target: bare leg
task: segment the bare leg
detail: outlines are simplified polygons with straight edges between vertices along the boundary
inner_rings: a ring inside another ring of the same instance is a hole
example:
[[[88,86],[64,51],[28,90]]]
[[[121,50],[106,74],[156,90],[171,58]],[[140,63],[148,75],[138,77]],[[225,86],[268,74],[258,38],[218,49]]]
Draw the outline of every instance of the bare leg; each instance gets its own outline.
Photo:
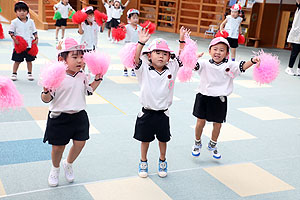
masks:
[[[150,142],[141,142],[141,160],[143,161],[147,161],[147,154]]]
[[[236,48],[231,48],[231,58],[234,59],[235,59],[236,55]]]
[[[65,145],[52,145],[52,150],[51,155],[52,159],[52,163],[54,167],[59,168],[61,159],[65,148]]]
[[[14,62],[13,69],[13,73],[17,73],[17,71],[21,62]]]
[[[73,163],[79,155],[85,145],[86,141],[79,141],[73,140],[73,144],[69,152],[67,160],[68,163]]]
[[[197,118],[197,121],[195,129],[195,138],[196,140],[200,140],[201,138],[201,137],[203,130],[204,127],[206,122],[205,119],[201,119]]]
[[[27,66],[28,72],[32,73],[32,62],[27,62]]]
[[[213,123],[213,124],[212,139],[211,137],[212,141],[217,142],[220,132],[220,131],[222,124],[220,123]]]
[[[164,161],[165,159],[166,161],[166,155],[167,143],[165,142],[159,142],[160,156],[160,160]]]
[[[62,28],[62,40],[64,38],[65,32],[65,26],[60,27]]]
[[[58,39],[58,35],[60,27],[56,27],[56,39]]]
[[[108,37],[110,38],[111,33],[111,29],[108,29]]]

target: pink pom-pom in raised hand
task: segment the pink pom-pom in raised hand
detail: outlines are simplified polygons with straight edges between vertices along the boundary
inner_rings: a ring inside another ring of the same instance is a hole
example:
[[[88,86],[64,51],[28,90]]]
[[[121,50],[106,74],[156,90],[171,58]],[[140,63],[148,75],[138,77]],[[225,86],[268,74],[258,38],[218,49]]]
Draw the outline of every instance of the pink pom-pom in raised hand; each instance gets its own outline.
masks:
[[[87,19],[87,15],[86,13],[81,11],[82,10],[77,11],[72,17],[72,21],[76,24],[80,24],[86,20]]]
[[[184,82],[189,81],[191,79],[192,75],[192,69],[190,68],[185,67],[181,67],[178,72],[177,77],[179,80],[179,81]]]
[[[83,57],[85,62],[87,65],[92,74],[96,75],[100,74],[101,75],[105,75],[108,69],[110,63],[110,59],[109,55],[106,54],[101,52],[92,52],[88,53],[85,53]]]
[[[137,43],[127,43],[120,51],[119,56],[121,61],[124,66],[130,68],[134,68],[135,62],[135,55],[137,47]]]
[[[278,77],[279,71],[280,62],[278,58],[278,57],[269,53],[266,53],[262,50],[255,54],[260,58],[260,63],[255,66],[253,72],[253,77],[255,81],[261,84],[269,83],[276,79],[277,75]]]
[[[6,77],[0,76],[0,111],[1,111],[12,108],[13,109],[20,107],[23,105],[23,101],[22,97],[16,88],[14,84],[10,79]]]
[[[179,56],[179,57],[183,64],[183,66],[192,69],[194,69],[198,59],[197,55],[198,47],[195,41],[193,41],[190,37],[186,35],[185,38],[185,44],[184,48],[181,52]]]
[[[41,85],[49,90],[54,91],[59,87],[65,78],[66,74],[67,65],[63,62],[60,62],[56,61],[47,65],[41,70],[40,79],[39,83]]]

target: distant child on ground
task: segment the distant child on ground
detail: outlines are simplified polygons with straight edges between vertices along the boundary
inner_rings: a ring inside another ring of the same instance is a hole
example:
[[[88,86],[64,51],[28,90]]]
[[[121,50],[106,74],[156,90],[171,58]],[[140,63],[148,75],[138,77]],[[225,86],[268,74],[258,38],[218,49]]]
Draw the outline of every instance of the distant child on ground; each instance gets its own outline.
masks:
[[[86,75],[81,71],[83,64],[84,66],[83,55],[84,45],[79,45],[73,38],[67,38],[58,45],[59,52],[58,57],[58,61],[64,61],[68,66],[64,80],[56,91],[50,91],[45,87],[40,97],[44,103],[50,103],[47,124],[43,142],[49,141],[47,142],[52,145],[52,150],[51,154],[52,160],[52,165],[48,180],[48,184],[51,186],[58,186],[59,181],[60,162],[66,146],[72,138],[73,144],[69,152],[67,159],[63,160],[62,164],[65,172],[65,177],[68,182],[74,182],[74,175],[72,167],[72,163],[76,160],[85,145],[86,142],[89,138],[89,120],[85,110],[86,106],[85,95],[92,95],[103,79],[101,74],[96,75],[94,81],[89,85]]]
[[[131,43],[129,42],[137,43],[139,38],[138,36],[138,32],[142,30],[141,29],[142,27],[138,24],[139,22],[139,11],[135,9],[131,9],[127,11],[127,16],[128,24],[124,27],[126,27],[126,34],[125,43]],[[126,66],[124,66],[124,73],[123,75],[127,77],[128,75],[128,71]],[[132,77],[133,76],[137,76],[136,75],[133,68],[131,72]]]
[[[112,13],[112,17],[111,22],[110,24],[111,28],[117,28],[121,21],[120,20],[120,19],[122,15],[124,10],[129,3],[131,1],[129,0],[123,5],[121,4],[121,0],[115,0],[113,6]],[[114,42],[113,39],[112,42]]]
[[[61,0],[59,3],[55,4],[53,8],[55,12],[59,12],[61,15],[61,19],[56,20],[55,27],[56,25],[56,42],[58,42],[58,34],[60,29],[62,30],[62,34],[61,39],[63,39],[65,34],[65,29],[67,25],[67,21],[69,12],[71,10],[75,11],[74,10],[68,2],[70,1],[68,0]]]
[[[230,45],[227,40],[221,37],[217,37],[210,42],[209,48],[209,52],[211,59],[207,60],[199,59],[195,69],[198,73],[200,77],[200,83],[198,89],[198,93],[196,96],[194,107],[193,114],[197,119],[195,130],[195,143],[192,148],[192,155],[196,157],[200,155],[200,151],[202,147],[201,137],[206,121],[213,122],[213,127],[211,140],[208,144],[208,150],[212,152],[213,158],[220,159],[221,155],[217,150],[217,141],[219,136],[222,123],[226,121],[227,109],[227,97],[233,92],[233,79],[253,65],[260,61],[258,57],[254,57],[249,61],[234,62],[228,61]]]
[[[167,164],[166,157],[167,143],[170,139],[171,135],[170,133],[169,114],[168,110],[172,103],[175,80],[176,80],[177,73],[182,64],[178,57],[176,57],[172,50],[170,50],[166,40],[159,38],[152,41],[147,49],[140,55],[145,44],[150,39],[150,35],[144,28],[139,34],[139,39],[135,56],[135,62],[136,64],[135,71],[141,89],[140,94],[140,101],[142,105],[142,110],[138,115],[136,121],[134,137],[136,140],[141,141],[141,155],[138,172],[140,177],[147,177],[148,173],[148,165],[147,154],[150,143],[156,138],[158,139],[160,152],[158,167],[158,174],[161,178],[167,176]],[[184,35],[189,31],[182,27],[180,30],[180,49],[184,48]]]
[[[110,41],[112,39],[111,36],[111,26],[112,12],[114,5],[113,7],[114,1],[112,0],[108,0],[108,3],[105,2],[105,0],[102,0],[102,2],[106,10],[107,18],[107,22],[106,20],[105,26],[108,30],[108,40]]]
[[[9,29],[9,33],[15,44],[19,44],[18,39],[17,41],[16,36],[20,36],[26,41],[28,45],[26,50],[20,53],[17,53],[15,49],[13,50],[12,59],[14,62],[13,68],[13,72],[11,78],[11,80],[16,81],[17,79],[17,71],[21,62],[25,59],[27,63],[28,76],[27,77],[30,81],[34,80],[33,76],[32,75],[32,61],[34,61],[36,57],[29,54],[28,53],[32,45],[32,41],[35,40],[34,43],[37,44],[38,42],[38,37],[36,28],[33,20],[28,18],[27,15],[29,13],[29,9],[28,5],[24,2],[17,2],[15,5],[14,10],[16,14],[17,18],[11,21],[11,24]]]
[[[229,35],[227,38],[228,41],[230,45],[231,51],[231,55],[232,61],[235,61],[236,53],[236,49],[238,46],[238,35],[242,33],[241,28],[241,24],[243,20],[244,19],[240,17],[239,14],[241,10],[241,6],[238,4],[234,4],[231,8],[231,14],[225,17],[227,18],[221,23],[220,28],[221,33],[223,30],[227,31]],[[225,25],[225,29],[224,27]]]
[[[78,32],[81,36],[81,42],[79,42],[83,45],[85,45],[85,51],[87,51],[87,52],[95,50],[97,46],[99,29],[99,25],[96,23],[94,15],[94,11],[92,6],[88,6],[90,7],[84,8],[81,10],[86,13],[88,15],[86,20],[80,24],[79,23],[79,28]]]

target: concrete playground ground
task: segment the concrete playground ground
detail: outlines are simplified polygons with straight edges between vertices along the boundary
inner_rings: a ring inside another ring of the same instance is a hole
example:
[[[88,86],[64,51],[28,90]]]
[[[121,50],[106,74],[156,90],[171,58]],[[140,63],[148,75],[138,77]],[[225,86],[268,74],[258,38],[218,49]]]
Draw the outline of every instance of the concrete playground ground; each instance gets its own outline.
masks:
[[[159,151],[157,141],[151,143],[148,156],[149,170],[149,178],[138,178],[137,172],[140,155],[140,143],[132,138],[137,114],[141,109],[138,97],[139,89],[136,77],[122,77],[123,69],[118,53],[123,44],[113,44],[107,40],[106,30],[99,35],[98,49],[109,54],[111,58],[111,64],[108,72],[93,96],[87,98],[87,110],[91,124],[90,137],[83,151],[74,164],[75,181],[71,184],[66,182],[61,168],[59,186],[54,188],[48,187],[47,180],[51,165],[51,146],[42,142],[48,109],[48,105],[41,101],[40,96],[42,89],[38,84],[39,73],[44,64],[56,58],[54,30],[43,31],[39,30],[39,55],[33,63],[33,75],[36,79],[31,82],[27,80],[26,63],[22,63],[18,72],[17,88],[24,97],[24,106],[19,110],[0,112],[0,199],[10,200],[49,199],[53,200],[60,199],[115,199],[126,200],[145,199],[165,200],[169,199],[180,200],[208,199],[213,200],[277,200],[300,199],[300,94],[299,89],[300,77],[289,76],[283,72],[288,63],[290,51],[275,49],[264,49],[264,51],[278,55],[281,62],[279,77],[269,85],[260,85],[253,81],[252,68],[234,80],[234,92],[229,97],[227,121],[222,127],[218,145],[219,151],[222,155],[222,159],[214,160],[206,148],[202,148],[201,156],[197,158],[192,157],[191,151],[194,140],[194,127],[196,120],[191,114],[200,77],[195,73],[191,81],[187,83],[176,82],[173,103],[170,110],[172,140],[168,143],[167,157],[168,165],[168,175],[165,179],[158,177],[157,172]],[[12,72],[12,42],[7,33],[8,25],[2,24],[7,38],[0,41],[0,76],[10,76]],[[178,51],[178,35],[164,32],[156,32],[151,39],[161,37],[167,39],[171,48]],[[257,49],[241,46],[237,50],[238,60],[249,60]],[[196,38],[200,52],[205,52],[203,59],[209,59],[208,50],[209,39]],[[204,146],[208,143],[211,132],[211,124],[207,124],[202,139]],[[66,29],[66,36],[80,39],[76,29]]]

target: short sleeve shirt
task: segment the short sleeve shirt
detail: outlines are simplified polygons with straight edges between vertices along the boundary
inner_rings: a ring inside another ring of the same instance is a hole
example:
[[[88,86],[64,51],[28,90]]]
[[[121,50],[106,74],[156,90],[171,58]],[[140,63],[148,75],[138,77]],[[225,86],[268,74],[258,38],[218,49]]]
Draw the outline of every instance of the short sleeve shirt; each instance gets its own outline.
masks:
[[[73,9],[69,3],[66,5],[65,5],[61,2],[58,3],[54,5],[54,6],[61,15],[63,19],[67,19],[68,18],[69,10],[72,10]]]
[[[242,18],[240,17],[234,18],[230,15],[228,15],[227,17],[226,15],[227,22],[225,26],[225,29],[228,33],[230,38],[238,39],[239,33],[239,28],[242,21]]]

